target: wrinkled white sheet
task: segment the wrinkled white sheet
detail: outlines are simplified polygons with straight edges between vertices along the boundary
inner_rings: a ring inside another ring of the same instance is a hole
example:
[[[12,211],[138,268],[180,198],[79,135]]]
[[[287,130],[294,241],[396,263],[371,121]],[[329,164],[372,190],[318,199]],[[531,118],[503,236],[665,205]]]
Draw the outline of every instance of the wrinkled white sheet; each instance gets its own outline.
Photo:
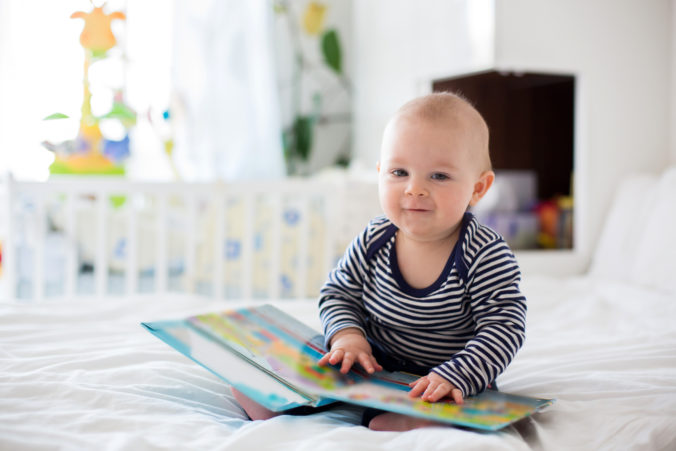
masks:
[[[178,297],[78,301],[31,304],[0,303],[0,449],[277,449],[322,451],[331,449],[390,450],[474,449],[478,450],[563,449],[676,449],[676,298],[628,285],[602,283],[587,279],[530,279],[522,286],[529,300],[528,331],[526,345],[498,382],[501,390],[527,395],[558,398],[557,402],[547,410],[499,433],[480,433],[454,428],[433,428],[402,433],[374,432],[356,425],[360,417],[359,408],[345,408],[305,417],[280,417],[267,421],[247,422],[223,382],[146,332],[138,323],[234,307],[239,304]],[[290,302],[277,305],[318,329],[314,302]]]

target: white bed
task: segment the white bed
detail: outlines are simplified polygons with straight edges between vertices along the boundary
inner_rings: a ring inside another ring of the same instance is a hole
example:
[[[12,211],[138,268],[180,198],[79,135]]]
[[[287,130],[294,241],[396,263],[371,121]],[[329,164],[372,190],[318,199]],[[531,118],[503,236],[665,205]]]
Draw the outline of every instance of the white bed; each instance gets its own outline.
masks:
[[[350,449],[368,450],[491,449],[504,450],[533,449],[676,449],[676,272],[674,232],[676,228],[676,169],[672,169],[660,177],[638,177],[627,181],[619,192],[588,275],[574,278],[556,278],[526,275],[522,287],[529,301],[527,342],[498,382],[501,390],[527,395],[558,398],[551,408],[498,433],[480,433],[457,428],[433,428],[402,433],[374,432],[359,426],[359,408],[343,408],[306,417],[281,416],[267,421],[249,422],[234,402],[225,383],[152,336],[138,324],[142,321],[176,318],[195,313],[236,307],[245,301],[216,300],[185,294],[82,297],[36,302],[0,302],[0,449],[278,449],[301,450]],[[318,329],[315,302],[304,300],[276,301],[276,305]]]

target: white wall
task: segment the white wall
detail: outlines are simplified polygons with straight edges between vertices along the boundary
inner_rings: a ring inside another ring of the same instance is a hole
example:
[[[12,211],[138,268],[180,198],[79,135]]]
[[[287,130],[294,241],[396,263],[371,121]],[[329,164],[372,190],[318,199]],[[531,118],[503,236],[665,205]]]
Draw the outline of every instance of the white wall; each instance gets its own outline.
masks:
[[[360,164],[374,169],[378,158],[382,131],[389,117],[405,101],[431,90],[430,80],[454,74],[482,69],[490,66],[493,56],[493,27],[492,0],[419,0],[415,2],[408,0],[370,0],[353,2],[355,56],[353,73],[355,90],[354,103],[354,142],[355,156]]]
[[[671,19],[670,0],[652,0],[648,2],[637,0],[512,0],[496,2],[496,66],[514,69],[568,72],[577,75],[575,164],[576,236],[576,251],[547,260],[538,255],[526,255],[521,261],[525,269],[553,265],[555,271],[574,272],[586,269],[615,188],[627,174],[638,171],[658,172],[669,160],[669,129],[668,125],[671,59]]]
[[[494,52],[488,60],[476,61],[466,53],[472,48],[463,27],[467,5],[463,2],[416,2],[415,7],[402,0],[388,2],[372,1],[354,3],[357,56],[355,68],[357,91],[355,106],[357,155],[365,161],[375,162],[381,132],[388,114],[403,101],[420,93],[416,87],[436,77],[452,75],[485,67],[503,69],[571,73],[577,75],[575,160],[576,240],[575,251],[538,251],[517,253],[524,272],[542,272],[558,274],[581,273],[587,268],[614,190],[625,175],[637,171],[658,172],[669,160],[676,161],[676,132],[669,132],[670,104],[676,112],[676,96],[669,86],[676,85],[676,74],[670,74],[675,64],[671,49],[676,48],[674,0],[495,0]],[[427,38],[446,34],[436,41]],[[432,31],[431,27],[441,27],[441,31]]]

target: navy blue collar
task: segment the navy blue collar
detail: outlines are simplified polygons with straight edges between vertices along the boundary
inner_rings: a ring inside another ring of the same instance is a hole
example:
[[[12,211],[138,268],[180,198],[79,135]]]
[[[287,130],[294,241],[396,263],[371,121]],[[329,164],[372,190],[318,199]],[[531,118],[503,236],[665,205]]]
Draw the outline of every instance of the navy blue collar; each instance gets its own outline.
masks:
[[[439,289],[443,283],[447,280],[454,266],[455,265],[463,281],[466,279],[467,271],[463,258],[463,244],[468,226],[474,217],[472,213],[466,212],[463,217],[460,231],[458,238],[448,259],[442,271],[437,280],[427,287],[423,288],[415,288],[410,286],[403,277],[398,264],[395,241],[392,239],[395,235],[398,228],[393,224],[390,225],[385,233],[379,237],[378,241],[382,241],[374,248],[379,248],[388,241],[391,241],[390,262],[390,267],[393,277],[397,282],[403,292],[415,297],[424,297]]]

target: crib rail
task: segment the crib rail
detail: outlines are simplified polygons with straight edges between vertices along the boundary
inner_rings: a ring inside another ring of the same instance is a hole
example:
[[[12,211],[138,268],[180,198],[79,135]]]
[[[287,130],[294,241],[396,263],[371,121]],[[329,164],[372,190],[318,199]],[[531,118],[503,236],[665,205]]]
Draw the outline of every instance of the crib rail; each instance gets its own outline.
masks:
[[[350,213],[356,202],[347,198],[350,192],[333,184],[307,180],[287,180],[275,182],[200,183],[146,183],[107,178],[64,178],[46,182],[7,182],[6,243],[3,247],[3,278],[9,299],[41,299],[53,297],[136,295],[147,293],[153,295],[175,291],[221,298],[311,298],[317,295],[322,282],[341,254],[349,238],[372,212]],[[364,200],[364,193],[351,192],[365,205],[373,205]]]

